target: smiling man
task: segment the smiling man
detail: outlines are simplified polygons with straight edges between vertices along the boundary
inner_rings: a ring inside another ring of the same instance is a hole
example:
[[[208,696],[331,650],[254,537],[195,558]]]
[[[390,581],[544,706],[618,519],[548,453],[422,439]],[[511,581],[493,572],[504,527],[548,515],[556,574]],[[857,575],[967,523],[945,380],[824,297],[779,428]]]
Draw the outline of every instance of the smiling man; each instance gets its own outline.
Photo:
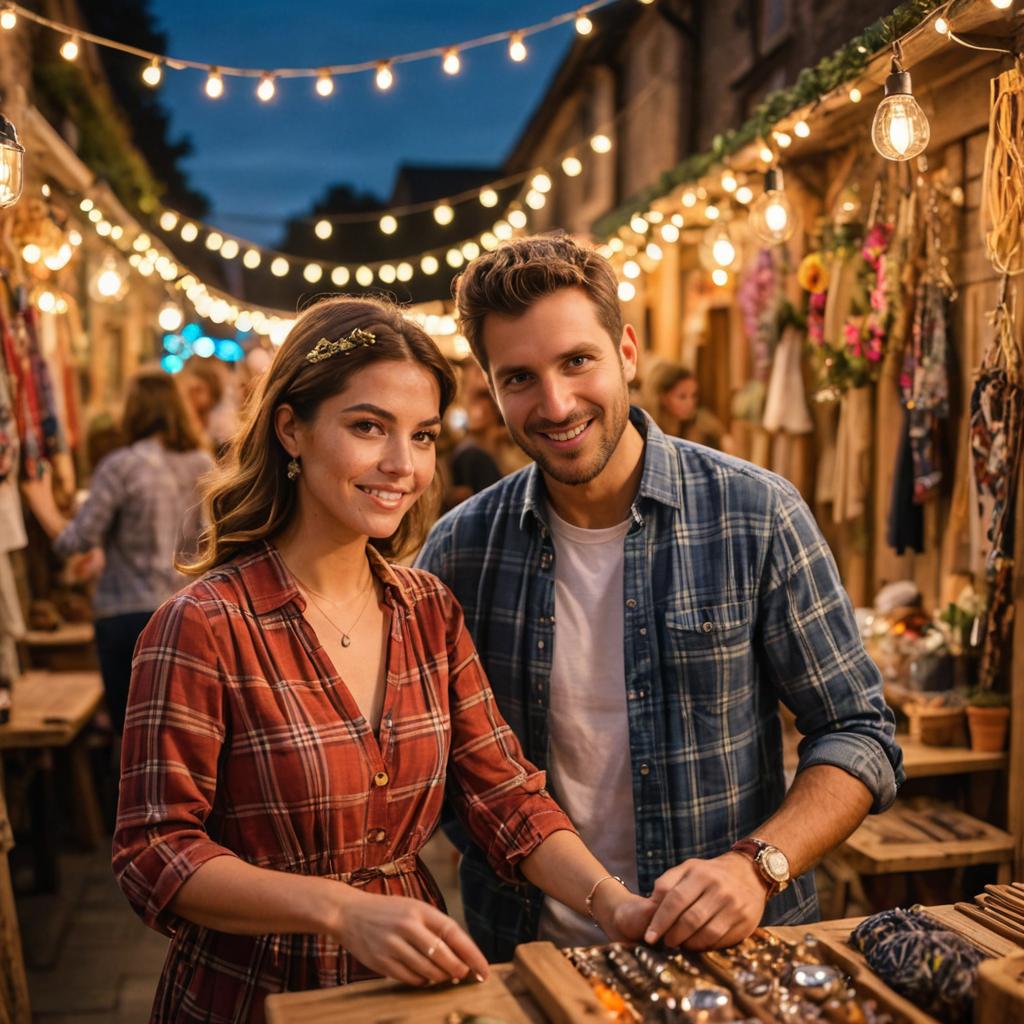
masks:
[[[485,373],[511,434],[535,463],[455,508],[435,526],[418,562],[448,583],[461,603],[502,712],[590,847],[614,874],[600,884],[625,884],[657,901],[645,938],[699,949],[731,944],[763,923],[796,923],[816,916],[812,867],[864,819],[891,804],[903,775],[892,715],[883,702],[880,676],[866,654],[832,557],[807,506],[790,483],[764,470],[699,445],[666,437],[644,413],[630,408],[628,387],[636,372],[638,345],[634,329],[622,321],[614,274],[605,259],[565,238],[530,238],[509,243],[472,261],[457,283],[461,327]],[[516,944],[539,937],[563,946],[601,941],[593,923],[532,891],[507,887],[488,870],[481,850],[462,842],[462,893],[470,929],[490,961],[509,959]],[[802,739],[797,777],[785,792],[778,703],[793,710]]]

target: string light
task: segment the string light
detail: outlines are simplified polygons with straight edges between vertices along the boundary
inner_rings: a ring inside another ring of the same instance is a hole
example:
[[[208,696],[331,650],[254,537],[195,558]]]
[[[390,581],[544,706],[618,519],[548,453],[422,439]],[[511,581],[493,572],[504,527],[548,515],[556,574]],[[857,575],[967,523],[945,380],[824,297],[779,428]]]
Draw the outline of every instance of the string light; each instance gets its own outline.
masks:
[[[462,254],[467,261],[470,261],[476,258],[480,255],[480,247],[474,241],[467,241],[461,248]]]
[[[461,61],[459,53],[456,49],[449,49],[444,54],[442,66],[445,73],[451,76],[458,75],[461,69]]]
[[[992,6],[999,10],[1004,10],[1008,9],[1012,6],[1013,0],[991,0]]]
[[[810,134],[810,128],[806,120],[802,120],[797,121],[793,128],[794,134],[799,138],[807,138]]]
[[[911,76],[902,66],[900,59],[900,48],[898,42],[894,47],[890,73],[885,81],[884,96],[875,113],[872,123],[872,141],[877,151],[886,159],[896,161],[907,161],[917,156],[926,149],[930,136],[930,128],[928,119],[912,94]]]
[[[223,244],[223,236],[218,232],[215,231],[208,234],[205,242],[206,248],[212,251],[218,251]]]
[[[591,148],[595,153],[602,154],[608,153],[612,148],[612,143],[610,138],[606,134],[598,133],[592,136],[589,143]]]
[[[720,216],[721,212],[718,207],[712,204],[710,204],[705,207],[704,214],[705,218],[710,221],[716,221]]]
[[[7,31],[13,30],[17,23],[17,16],[12,7],[7,5],[0,14],[0,29]]]
[[[207,96],[212,99],[218,99],[224,94],[224,85],[222,76],[217,68],[212,68],[209,73],[205,85],[205,91]]]
[[[630,281],[623,281],[618,284],[617,292],[619,300],[627,303],[636,297],[636,288]]]
[[[162,330],[169,333],[173,333],[177,332],[184,322],[184,315],[181,309],[176,303],[168,301],[160,309],[158,315],[158,324]]]
[[[581,10],[577,14],[575,21],[575,28],[578,34],[582,36],[587,36],[593,31],[593,23],[585,11]]]
[[[335,86],[333,79],[329,72],[324,70],[318,73],[315,88],[318,95],[324,98],[331,96],[334,92]]]
[[[89,220],[95,224],[103,220],[103,213],[97,208],[94,207],[89,210],[88,215]]]
[[[173,211],[167,210],[161,214],[159,221],[159,226],[166,232],[173,231],[178,222],[178,216]]]
[[[792,138],[788,133],[780,131],[773,132],[773,137],[777,144],[781,148],[788,148],[792,143]]]
[[[144,83],[151,88],[156,88],[160,83],[163,76],[159,60],[155,57],[144,69],[141,76]]]
[[[318,264],[314,263],[310,263],[303,269],[303,277],[308,283],[315,284],[321,280],[323,273],[322,267]]]
[[[531,179],[531,188],[541,193],[546,193],[550,191],[552,187],[552,183],[551,179],[546,173],[540,172]]]
[[[739,246],[729,223],[723,223],[711,226],[704,235],[698,253],[702,263],[711,270],[721,268],[726,269],[735,265],[739,258]]]
[[[729,282],[729,274],[724,268],[717,268],[712,271],[711,276],[713,282],[716,286],[723,287]]]
[[[414,271],[412,265],[404,261],[399,263],[396,272],[398,280],[404,283],[412,279]]]
[[[630,279],[635,279],[639,277],[642,271],[640,266],[635,260],[627,260],[623,265],[622,270],[624,275]]]
[[[515,209],[508,212],[507,219],[510,226],[517,230],[521,230],[526,227],[528,219],[524,211],[520,209]]]
[[[479,194],[479,203],[486,208],[493,208],[498,204],[499,200],[498,193],[492,188],[484,188]]]
[[[314,228],[314,232],[317,237],[322,240],[326,240],[330,238],[333,232],[333,226],[329,220],[321,219],[316,224]]]
[[[42,257],[42,252],[39,246],[33,243],[28,243],[22,249],[21,255],[24,262],[33,265],[39,262]]]
[[[268,73],[265,73],[260,80],[256,90],[256,95],[260,101],[266,103],[272,100],[276,92],[276,87],[274,77]]]
[[[681,202],[684,207],[691,208],[695,206],[697,202],[697,197],[694,191],[688,190],[683,193],[681,198]]]
[[[561,163],[562,171],[569,177],[575,177],[581,174],[583,169],[582,162],[575,156],[565,156]]]
[[[425,275],[434,275],[439,269],[439,262],[435,256],[427,254],[420,260],[420,268]]]
[[[546,205],[546,198],[544,194],[534,189],[530,189],[526,194],[524,200],[527,206],[534,210],[540,210]]]
[[[445,203],[442,203],[435,207],[433,213],[434,220],[441,226],[446,226],[452,223],[454,216],[454,212],[451,206]]]
[[[331,276],[331,281],[335,286],[340,288],[346,286],[350,279],[350,274],[348,268],[339,266],[332,269]]]
[[[849,90],[849,98],[852,103],[859,103],[862,99],[862,91],[857,87],[855,86]]]
[[[765,175],[764,192],[751,207],[748,222],[751,229],[759,239],[769,245],[784,243],[794,234],[796,223],[795,210],[785,192],[782,172],[777,168],[771,168]]]
[[[250,270],[258,268],[261,262],[261,254],[256,248],[249,248],[243,255],[242,262],[245,267]]]
[[[728,193],[734,193],[738,186],[738,182],[732,170],[726,169],[722,174],[720,181],[721,186],[724,191]]]
[[[284,257],[276,257],[270,264],[271,273],[275,276],[280,277],[284,277],[289,272],[289,263]]]
[[[648,222],[641,214],[634,214],[630,220],[630,227],[636,234],[645,234],[649,227]]]
[[[663,251],[657,243],[651,242],[645,247],[645,255],[651,260],[656,262],[661,260],[663,257]]]
[[[458,249],[448,249],[445,258],[447,263],[451,268],[456,269],[462,266],[464,259],[462,252]]]
[[[61,56],[66,60],[73,63],[79,55],[80,49],[77,37],[73,36],[69,36],[62,44],[59,51]]]
[[[661,236],[664,241],[670,243],[675,243],[680,238],[680,230],[675,224],[669,223],[665,223],[660,229]]]
[[[234,239],[228,238],[223,244],[220,250],[220,256],[226,260],[234,259],[238,254],[240,250],[239,243]]]
[[[509,37],[509,56],[512,61],[518,63],[522,62],[526,59],[528,52],[521,32],[512,32]]]
[[[393,216],[388,214],[381,217],[379,224],[379,228],[385,235],[390,235],[396,232],[398,224],[397,219]]]
[[[367,265],[362,265],[357,270],[355,276],[357,283],[364,288],[369,287],[373,282],[374,275],[372,270]]]
[[[499,220],[493,225],[492,230],[496,237],[500,240],[504,241],[510,239],[513,234],[513,229],[510,223],[505,220]]]
[[[390,284],[394,283],[397,277],[397,272],[395,267],[390,264],[383,264],[378,268],[377,275],[380,281],[385,284]]]
[[[736,190],[735,197],[738,202],[744,205],[749,203],[753,200],[754,196],[752,189],[749,186],[743,185]]]
[[[382,61],[377,64],[375,79],[376,88],[381,91],[386,91],[390,89],[394,81],[394,75],[389,61]]]
[[[759,159],[766,164],[771,164],[774,159],[774,154],[770,147],[763,143],[759,151]]]

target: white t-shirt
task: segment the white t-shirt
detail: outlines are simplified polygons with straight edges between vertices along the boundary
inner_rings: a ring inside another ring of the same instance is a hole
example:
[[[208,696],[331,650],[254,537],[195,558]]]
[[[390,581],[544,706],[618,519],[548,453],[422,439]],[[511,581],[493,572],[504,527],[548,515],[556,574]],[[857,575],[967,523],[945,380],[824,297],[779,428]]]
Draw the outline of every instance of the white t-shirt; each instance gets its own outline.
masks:
[[[634,893],[638,890],[634,815],[624,657],[623,569],[624,541],[631,522],[604,529],[581,529],[561,520],[549,507],[549,521],[555,549],[555,636],[550,686],[548,780],[550,790],[575,825],[585,843],[611,874],[619,875]],[[540,920],[539,937],[563,947],[600,942],[604,935],[593,921],[546,897]]]

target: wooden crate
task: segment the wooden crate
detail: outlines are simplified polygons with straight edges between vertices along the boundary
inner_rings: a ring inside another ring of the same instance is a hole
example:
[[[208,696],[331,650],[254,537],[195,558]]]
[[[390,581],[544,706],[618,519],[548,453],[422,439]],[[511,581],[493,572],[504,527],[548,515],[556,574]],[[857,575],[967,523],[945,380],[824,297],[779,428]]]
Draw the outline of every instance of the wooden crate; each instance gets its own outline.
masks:
[[[1000,959],[986,961],[979,966],[978,989],[975,1010],[974,1024],[1014,1024],[1024,1020],[1024,951]]]

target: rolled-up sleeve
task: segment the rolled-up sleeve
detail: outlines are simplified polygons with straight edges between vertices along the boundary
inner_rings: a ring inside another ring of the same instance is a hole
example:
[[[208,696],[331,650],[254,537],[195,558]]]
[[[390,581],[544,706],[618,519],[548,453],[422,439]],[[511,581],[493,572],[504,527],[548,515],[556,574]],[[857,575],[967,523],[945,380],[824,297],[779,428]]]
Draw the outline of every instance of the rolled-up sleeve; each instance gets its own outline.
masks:
[[[821,763],[836,766],[861,781],[873,795],[872,814],[890,806],[903,779],[902,752],[895,740],[895,720],[883,697],[881,675],[864,648],[851,605],[832,555],[811,513],[795,490],[780,501],[766,566],[767,591],[761,602],[759,630],[764,664],[781,701],[793,712],[801,735],[798,771]]]
[[[218,658],[209,619],[194,599],[180,596],[160,607],[148,624],[136,647],[123,741],[119,805],[113,847],[113,869],[120,886],[136,913],[151,927],[171,934],[177,919],[167,910],[176,893],[200,866],[215,857],[235,854],[212,840],[204,827],[213,807],[217,785],[217,766],[226,731]]]
[[[516,866],[550,835],[559,830],[575,831],[571,822],[544,787],[546,775],[526,759],[517,738],[500,713],[457,602],[446,589],[451,739],[449,762],[449,794],[456,812],[500,879],[516,884],[524,881]]]

